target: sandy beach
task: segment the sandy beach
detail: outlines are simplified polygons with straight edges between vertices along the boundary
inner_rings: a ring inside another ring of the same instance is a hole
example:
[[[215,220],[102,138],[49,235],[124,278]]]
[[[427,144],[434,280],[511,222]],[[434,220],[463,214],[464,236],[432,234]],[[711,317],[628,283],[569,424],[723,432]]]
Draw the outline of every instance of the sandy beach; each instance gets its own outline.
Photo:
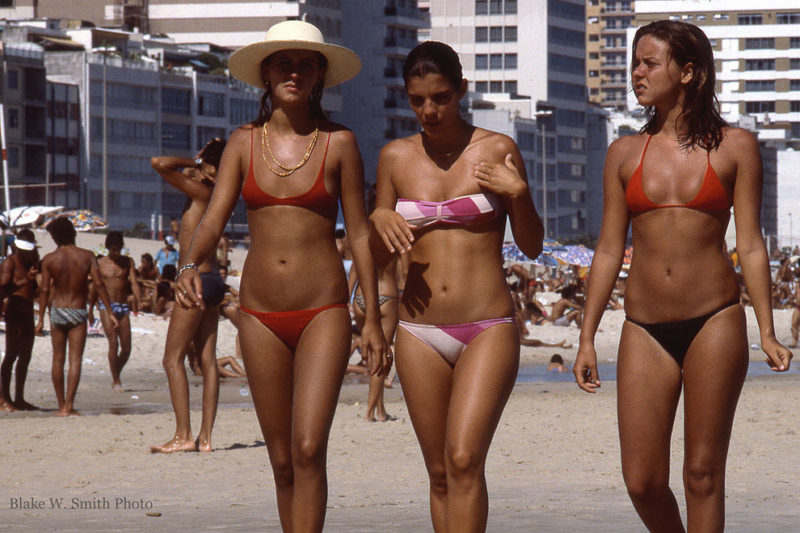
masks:
[[[161,361],[168,322],[155,316],[133,316],[133,354],[122,375],[124,393],[112,393],[104,336],[89,337],[75,407],[83,416],[64,419],[54,416],[56,405],[50,378],[50,337],[37,337],[25,397],[43,411],[0,414],[0,530],[19,531],[279,531],[272,476],[245,379],[223,380],[211,454],[151,455],[148,446],[166,441],[174,433],[174,422]],[[553,377],[539,371],[553,353],[560,353],[569,363],[575,359],[573,349],[523,348],[521,374],[552,380],[519,379],[504,414],[488,458],[487,475],[490,493],[489,532],[636,532],[644,531],[626,494],[620,471],[616,418],[616,385],[611,366],[601,368],[602,392],[592,397],[579,391],[568,374]],[[398,383],[386,392],[387,410],[395,419],[385,423],[364,422],[367,383],[348,377],[342,391],[329,445],[329,494],[326,532],[430,532],[427,476]],[[787,375],[756,371],[745,383],[733,431],[727,477],[727,530],[737,532],[800,531],[800,496],[796,489],[800,465],[795,401],[800,390],[800,373],[795,366]],[[614,365],[623,312],[606,312],[596,341],[602,365]],[[681,478],[683,410],[679,408],[673,439],[672,484],[683,509]],[[577,346],[577,327],[538,326],[530,336],[547,341],[567,340]],[[233,355],[235,330],[228,321],[221,321],[217,355]],[[190,374],[193,429],[199,427],[200,378]],[[125,239],[137,263],[142,252],[156,253],[160,242]],[[790,310],[775,310],[777,338],[789,342]],[[752,309],[747,308],[749,342],[757,346],[759,337]],[[77,243],[90,249],[102,241],[102,236],[80,234]],[[47,233],[37,232],[42,255],[54,248]],[[241,268],[245,252],[237,249],[232,256],[233,268]],[[764,361],[759,349],[751,349],[752,362]]]

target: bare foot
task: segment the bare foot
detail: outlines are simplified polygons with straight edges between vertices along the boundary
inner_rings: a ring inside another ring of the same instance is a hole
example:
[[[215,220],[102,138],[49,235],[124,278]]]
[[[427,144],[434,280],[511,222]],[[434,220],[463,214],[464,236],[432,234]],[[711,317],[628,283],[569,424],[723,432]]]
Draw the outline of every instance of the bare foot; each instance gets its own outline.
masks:
[[[198,438],[195,442],[196,447],[197,451],[205,453],[214,452],[210,442],[206,440],[202,440]]]
[[[112,391],[115,392],[124,392],[124,388],[122,387],[121,383],[113,383],[112,386]]]
[[[56,412],[57,416],[65,417],[76,416],[80,416],[79,412],[73,409],[60,409]]]
[[[192,440],[185,440],[174,437],[171,440],[161,445],[155,445],[150,447],[151,453],[163,453],[186,452],[192,452],[198,450],[196,442]]]
[[[19,410],[24,410],[28,411],[33,410],[39,410],[40,408],[32,404],[31,404],[24,400],[16,402],[14,402],[14,407]]]
[[[3,400],[4,401],[0,401],[0,411],[9,412],[11,412],[16,411],[15,407],[11,404]]]

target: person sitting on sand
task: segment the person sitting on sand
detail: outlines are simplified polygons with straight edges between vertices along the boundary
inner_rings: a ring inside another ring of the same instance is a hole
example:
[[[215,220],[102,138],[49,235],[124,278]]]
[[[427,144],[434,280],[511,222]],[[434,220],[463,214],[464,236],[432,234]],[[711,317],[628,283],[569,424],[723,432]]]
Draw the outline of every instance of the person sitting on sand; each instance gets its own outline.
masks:
[[[112,389],[117,392],[123,392],[120,375],[131,354],[131,330],[129,314],[138,312],[138,304],[140,300],[139,285],[136,279],[136,271],[133,259],[120,254],[124,244],[122,233],[113,230],[106,236],[105,245],[108,251],[108,255],[98,260],[98,268],[111,300],[110,309],[102,301],[98,305],[101,320],[109,345],[108,354],[109,366],[112,378]],[[129,308],[128,297],[133,294],[133,308]],[[116,318],[119,327],[113,326],[111,316]]]
[[[553,354],[547,367],[548,372],[552,372],[561,373],[569,371],[569,368],[565,364],[564,360],[560,354]]]
[[[154,313],[167,319],[171,314],[174,304],[174,284],[177,273],[177,269],[175,265],[166,265],[161,276],[160,280],[156,286]]]
[[[166,235],[164,242],[165,246],[156,252],[155,260],[159,273],[163,276],[164,267],[168,265],[173,265],[177,266],[179,258],[179,251],[174,246],[177,238],[172,235]]]
[[[73,406],[81,374],[81,363],[87,335],[86,321],[89,315],[86,308],[89,297],[89,287],[90,279],[96,292],[107,307],[111,307],[111,301],[99,271],[96,259],[92,252],[75,246],[76,231],[68,219],[59,217],[46,227],[56,245],[56,250],[46,255],[41,262],[41,286],[39,292],[38,322],[35,331],[38,336],[43,330],[45,309],[50,305],[50,333],[53,351],[52,370],[52,379],[58,403],[58,416],[78,415]],[[64,369],[67,345],[69,349],[69,364],[66,396],[64,389]],[[116,317],[110,315],[110,327],[116,329],[118,325]]]
[[[573,321],[579,328],[582,320],[583,307],[577,298],[579,289],[577,284],[571,284],[560,291],[561,298],[552,305],[550,319],[555,325],[567,327]]]
[[[156,301],[156,289],[160,276],[152,255],[147,253],[141,255],[141,260],[139,268],[137,270],[137,275],[140,287],[140,293],[142,298],[140,302],[140,311],[145,312],[154,312]]]
[[[0,292],[8,298],[5,310],[5,323],[6,351],[0,367],[0,375],[2,382],[0,401],[0,411],[31,410],[38,408],[24,400],[24,388],[34,342],[34,322],[33,301],[37,290],[36,278],[39,266],[39,258],[35,243],[35,236],[31,230],[23,229],[18,232],[12,245],[13,253],[5,259],[0,267]],[[11,374],[16,361],[15,395],[12,402],[10,391]]]
[[[212,452],[211,434],[215,418],[219,393],[219,375],[216,360],[216,347],[220,305],[226,292],[226,287],[220,274],[216,254],[211,254],[207,259],[192,267],[199,272],[202,289],[202,307],[187,308],[179,306],[173,308],[164,350],[163,364],[168,380],[172,404],[176,418],[176,429],[172,438],[166,443],[150,447],[152,453],[167,453],[183,451]],[[180,226],[179,242],[181,251],[189,251],[192,235],[205,213],[214,189],[217,171],[226,141],[216,138],[208,142],[194,159],[165,156],[151,158],[151,164],[166,182],[187,196]],[[196,362],[193,366],[199,369],[203,377],[202,418],[197,440],[192,438],[189,408],[189,392],[184,360],[190,347]],[[181,264],[187,264],[186,258],[181,256]]]

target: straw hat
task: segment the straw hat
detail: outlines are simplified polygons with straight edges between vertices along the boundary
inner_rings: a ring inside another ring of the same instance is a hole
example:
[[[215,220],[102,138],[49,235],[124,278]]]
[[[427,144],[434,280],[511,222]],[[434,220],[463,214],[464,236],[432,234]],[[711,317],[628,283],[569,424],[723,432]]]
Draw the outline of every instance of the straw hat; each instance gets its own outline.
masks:
[[[267,32],[264,40],[246,46],[233,53],[229,58],[228,67],[232,75],[244,82],[260,88],[265,87],[261,74],[261,64],[264,59],[277,51],[295,49],[316,51],[325,56],[328,62],[324,83],[325,88],[352,79],[361,70],[361,62],[356,53],[346,47],[326,43],[320,30],[312,24],[297,20],[290,20],[273,25]]]

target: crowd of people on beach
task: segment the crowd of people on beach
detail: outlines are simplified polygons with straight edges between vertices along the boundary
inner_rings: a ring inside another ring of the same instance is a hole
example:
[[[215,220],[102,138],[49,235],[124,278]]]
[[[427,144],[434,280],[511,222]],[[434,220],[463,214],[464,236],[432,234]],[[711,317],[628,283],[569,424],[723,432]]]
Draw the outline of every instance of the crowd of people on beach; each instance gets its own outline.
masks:
[[[47,225],[58,248],[39,261],[33,232],[20,231],[2,268],[7,348],[2,365],[3,410],[31,408],[22,395],[35,332],[41,330],[49,307],[54,383],[60,415],[72,415],[87,327],[96,306],[109,343],[108,357],[114,391],[122,388],[120,375],[131,353],[130,315],[144,308],[170,316],[163,361],[176,420],[175,434],[151,452],[209,452],[219,393],[220,361],[215,357],[219,316],[229,317],[238,329],[243,366],[227,371],[246,376],[272,470],[283,531],[322,531],[327,507],[327,445],[342,383],[347,370],[370,376],[366,419],[389,420],[381,395],[396,371],[428,476],[431,521],[435,531],[484,531],[490,503],[485,473],[487,455],[518,374],[521,345],[568,348],[566,339],[553,344],[536,339],[537,326],[576,327],[580,340],[572,371],[579,389],[592,394],[602,386],[593,341],[605,309],[625,309],[617,366],[618,415],[623,479],[637,513],[648,529],[685,530],[669,482],[671,433],[680,394],[684,394],[685,440],[684,480],[689,530],[720,531],[724,525],[724,474],[734,414],[749,360],[743,300],[756,311],[766,361],[775,372],[787,371],[793,353],[777,341],[771,305],[793,305],[797,314],[798,257],[787,256],[773,281],[760,224],[761,164],[757,145],[751,134],[725,124],[714,104],[714,64],[711,44],[699,28],[677,21],[657,21],[638,29],[633,41],[632,73],[635,95],[648,114],[642,134],[622,137],[610,145],[604,170],[604,220],[591,268],[540,270],[503,262],[501,251],[507,222],[519,251],[535,259],[543,249],[544,226],[534,206],[521,152],[511,137],[471,125],[460,112],[467,88],[458,54],[446,43],[429,41],[416,46],[406,57],[402,73],[409,106],[422,131],[388,143],[380,153],[375,188],[367,202],[359,148],[351,130],[326,118],[321,102],[324,89],[355,77],[361,62],[352,50],[327,43],[316,26],[297,20],[274,24],[263,40],[241,48],[228,59],[231,75],[264,91],[258,118],[236,129],[227,141],[213,138],[194,158],[153,157],[153,169],[188,198],[180,221],[153,258],[145,254],[137,270],[119,232],[109,232],[100,258],[75,246],[75,228],[63,217]],[[250,243],[238,293],[226,286],[220,271],[228,267],[224,230],[239,196],[247,206]],[[190,424],[186,359],[203,377],[202,421],[195,439]],[[722,245],[733,206],[737,232],[737,257],[729,257]],[[630,227],[636,249],[629,266],[621,271]],[[566,372],[566,361],[556,353],[547,369]],[[12,402],[9,381],[16,360],[17,388]],[[340,204],[345,232],[336,232]],[[62,374],[69,349],[66,393]],[[38,325],[32,322],[38,297]]]

